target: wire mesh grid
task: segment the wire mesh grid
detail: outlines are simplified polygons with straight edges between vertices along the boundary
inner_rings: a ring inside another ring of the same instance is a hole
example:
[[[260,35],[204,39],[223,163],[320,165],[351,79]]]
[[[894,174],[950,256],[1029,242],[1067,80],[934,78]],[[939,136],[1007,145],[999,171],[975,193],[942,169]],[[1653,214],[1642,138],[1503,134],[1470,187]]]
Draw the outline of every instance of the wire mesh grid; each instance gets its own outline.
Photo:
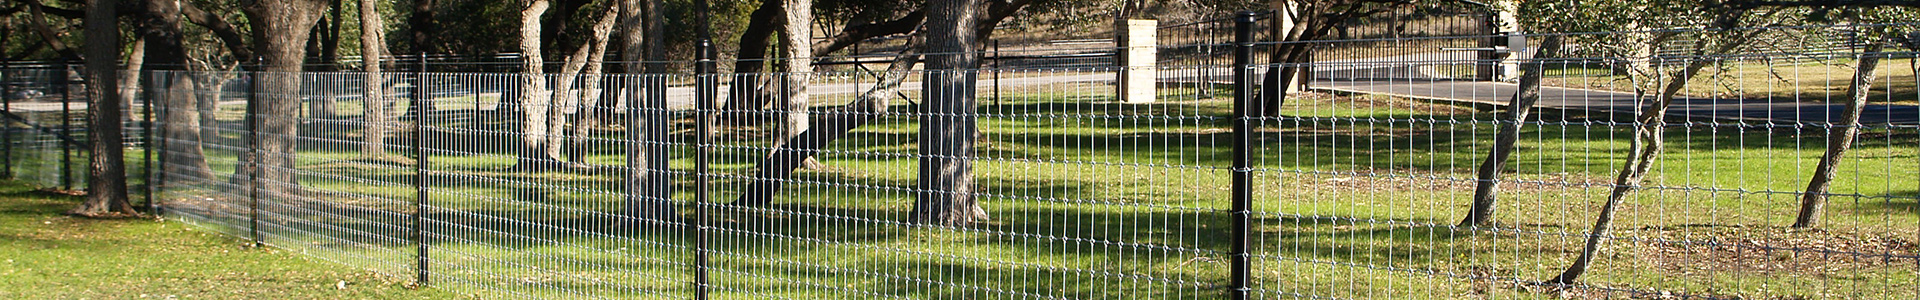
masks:
[[[1765,42],[1721,53],[1702,53],[1699,42],[1663,43],[1644,57],[1582,45],[1631,38],[1631,33],[1532,35],[1526,51],[1561,43],[1550,55],[1521,51],[1517,59],[1491,59],[1451,47],[1480,44],[1493,36],[1285,43],[1235,43],[1156,66],[1150,100],[1127,99],[1114,82],[1128,67],[1068,67],[732,74],[569,74],[304,72],[299,74],[155,71],[145,77],[155,110],[160,209],[224,233],[481,298],[908,298],[949,299],[1221,298],[1236,295],[1236,276],[1246,276],[1251,298],[1672,297],[1711,299],[1786,297],[1895,299],[1915,297],[1918,190],[1913,50],[1793,36],[1843,37],[1838,28],[1766,29]],[[14,173],[48,162],[45,132],[16,122],[9,127]],[[1599,249],[1579,280],[1552,281],[1580,257],[1590,235]],[[1811,193],[1825,205],[1815,230],[1792,227]],[[1294,43],[1315,49],[1310,62],[1276,62],[1267,54]],[[1511,110],[1514,94],[1531,80],[1540,86],[1531,108]],[[1824,165],[1837,165],[1825,192],[1808,192],[1808,178]],[[1860,62],[1879,61],[1862,93],[1851,90]],[[1513,64],[1519,84],[1484,80],[1483,73]],[[1655,157],[1642,174],[1624,177],[1619,170],[1636,157]],[[1841,136],[1852,137],[1845,155],[1822,161]],[[1279,74],[1312,79],[1281,94]],[[1859,119],[1847,123],[1846,101],[1865,98]],[[1602,211],[1612,211],[1602,234],[1591,233]],[[1235,211],[1236,192],[1248,193],[1245,213]],[[1235,67],[1233,48],[1254,54]],[[748,78],[754,89],[733,89],[734,78]],[[253,98],[279,103],[248,108]],[[6,78],[34,78],[10,68]],[[1244,162],[1234,153],[1245,140]]]
[[[1535,48],[1558,48],[1555,54],[1530,56],[1519,84],[1471,80],[1471,71],[1502,62],[1440,52],[1377,58],[1256,65],[1249,73],[1313,72],[1310,88],[1334,93],[1293,92],[1276,104],[1278,114],[1255,115],[1253,230],[1252,250],[1255,297],[1320,299],[1464,297],[1523,298],[1531,297],[1739,299],[1781,297],[1904,299],[1914,295],[1916,221],[1909,206],[1916,185],[1914,85],[1911,50],[1833,51],[1827,47],[1792,48],[1763,43],[1714,54],[1698,43],[1669,43],[1649,53],[1668,53],[1640,59],[1592,46],[1631,39],[1635,33],[1529,35]],[[1808,184],[1833,142],[1844,136],[1853,143],[1834,162],[1832,189],[1812,192]],[[1825,200],[1824,219],[1806,229],[1793,226],[1811,194]],[[1843,28],[1750,29],[1761,35],[1826,35]],[[1845,105],[1857,95],[1862,113],[1848,118]],[[1538,86],[1530,100],[1514,95],[1530,81]],[[1569,270],[1591,246],[1591,265]],[[1861,61],[1904,64],[1862,69]],[[1860,75],[1872,75],[1872,83],[1851,87]],[[1514,110],[1513,101],[1528,101],[1530,107]],[[1724,35],[1687,32],[1678,36]]]

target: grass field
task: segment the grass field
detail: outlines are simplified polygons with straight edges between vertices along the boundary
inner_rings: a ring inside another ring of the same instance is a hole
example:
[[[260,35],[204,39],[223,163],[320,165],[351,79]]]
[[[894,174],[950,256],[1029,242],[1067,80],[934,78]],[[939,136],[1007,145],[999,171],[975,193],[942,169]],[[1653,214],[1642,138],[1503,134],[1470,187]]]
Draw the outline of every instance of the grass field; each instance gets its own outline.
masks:
[[[402,280],[380,276],[357,268],[347,268],[281,249],[248,247],[244,241],[177,222],[145,218],[100,220],[69,217],[59,213],[79,204],[80,198],[35,190],[16,181],[0,182],[0,266],[0,297],[11,299],[316,299],[440,299],[450,296],[443,291],[409,289]]]

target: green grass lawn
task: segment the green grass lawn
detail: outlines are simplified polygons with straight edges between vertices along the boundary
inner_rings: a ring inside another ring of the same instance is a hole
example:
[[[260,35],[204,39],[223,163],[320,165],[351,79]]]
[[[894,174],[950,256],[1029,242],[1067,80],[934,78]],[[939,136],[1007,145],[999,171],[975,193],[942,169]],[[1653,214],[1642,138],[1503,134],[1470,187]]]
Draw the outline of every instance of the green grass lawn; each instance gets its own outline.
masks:
[[[445,123],[432,137],[434,173],[425,217],[435,286],[457,293],[492,296],[657,298],[690,296],[694,252],[686,229],[671,226],[700,207],[711,215],[708,271],[716,298],[812,298],[901,296],[911,298],[1219,298],[1228,277],[1231,136],[1228,101],[1170,88],[1159,104],[1119,104],[1063,87],[1046,87],[983,107],[974,186],[991,220],[971,228],[931,228],[904,223],[914,203],[918,120],[908,115],[893,115],[861,128],[818,157],[828,168],[798,172],[768,207],[694,206],[692,177],[676,176],[675,216],[623,226],[621,173],[514,172],[511,137],[500,124]],[[1528,283],[1550,278],[1573,259],[1629,143],[1630,129],[1577,115],[1547,115],[1524,130],[1493,228],[1453,228],[1473,191],[1473,169],[1491,146],[1494,116],[1469,109],[1371,97],[1304,95],[1288,100],[1286,119],[1266,120],[1255,140],[1254,291],[1269,298],[1309,295],[1339,298],[1596,298],[1657,297],[1659,293],[1755,299],[1828,298],[1914,298],[1919,269],[1914,268],[1918,227],[1920,134],[1910,129],[1869,131],[1842,166],[1824,230],[1790,229],[1797,196],[1822,149],[1824,132],[1733,126],[1670,127],[1667,149],[1642,189],[1625,202],[1603,255],[1583,280],[1588,288],[1558,294]],[[304,144],[298,156],[301,186],[314,200],[282,199],[264,204],[261,230],[269,244],[388,274],[411,276],[414,245],[408,240],[413,197],[409,161],[360,159],[348,142],[355,132],[349,126]],[[234,234],[247,232],[245,195],[226,186],[236,148],[208,147],[215,178],[195,184],[183,181],[162,198],[194,221]],[[726,129],[713,164],[713,202],[728,202],[744,191],[767,142],[764,130]],[[585,159],[602,166],[622,164],[620,144],[600,143]],[[672,160],[676,172],[692,171],[691,149],[678,144]],[[680,126],[675,141],[687,141],[688,126]]]
[[[410,289],[402,279],[380,276],[358,268],[345,267],[282,249],[248,247],[248,242],[183,223],[145,218],[123,219],[89,219],[64,216],[59,213],[76,205],[81,198],[37,191],[15,181],[0,182],[0,259],[0,298],[15,299],[440,299],[452,296],[443,291]]]

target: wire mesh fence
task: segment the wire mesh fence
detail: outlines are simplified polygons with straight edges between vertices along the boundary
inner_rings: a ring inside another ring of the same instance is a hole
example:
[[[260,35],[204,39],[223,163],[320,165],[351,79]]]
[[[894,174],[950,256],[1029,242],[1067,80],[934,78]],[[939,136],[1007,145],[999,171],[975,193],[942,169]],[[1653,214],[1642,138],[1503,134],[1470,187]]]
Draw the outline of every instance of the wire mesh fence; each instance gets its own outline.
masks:
[[[481,298],[875,298],[956,299],[1219,298],[1824,298],[1911,299],[1920,280],[1920,159],[1914,51],[1893,42],[1813,42],[1864,26],[1740,29],[1762,42],[1710,52],[1698,42],[1650,42],[1648,52],[1595,46],[1645,37],[1633,32],[1528,35],[1512,60],[1452,49],[1510,35],[1297,42],[1267,42],[1260,21],[1242,15],[1222,41],[1161,48],[1181,60],[1161,60],[1148,99],[1127,99],[1115,82],[1124,66],[1018,66],[956,71],[872,68],[800,73],[540,74],[408,71],[383,73],[149,72],[145,97],[154,104],[157,201],[164,213],[231,235]],[[9,141],[15,173],[46,162],[44,142]],[[1275,60],[1271,53],[1294,45],[1316,49],[1308,61]],[[1689,30],[1668,38],[1699,41],[1726,37],[1729,30]],[[1864,27],[1911,32],[1909,23]],[[1817,220],[1800,227],[1810,203]]]

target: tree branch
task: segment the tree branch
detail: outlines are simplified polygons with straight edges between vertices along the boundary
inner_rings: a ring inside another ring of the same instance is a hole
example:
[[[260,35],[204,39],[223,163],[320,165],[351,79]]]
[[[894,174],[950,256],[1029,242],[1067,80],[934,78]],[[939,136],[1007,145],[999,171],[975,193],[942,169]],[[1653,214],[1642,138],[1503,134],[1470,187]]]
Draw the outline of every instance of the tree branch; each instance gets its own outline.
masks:
[[[849,25],[838,33],[812,45],[813,56],[822,57],[850,46],[857,42],[871,38],[911,32],[925,17],[925,8],[913,11],[898,19],[883,22]]]
[[[51,6],[46,5],[37,0],[20,0],[30,9],[37,9],[46,15],[51,15],[71,19],[80,19],[84,18],[84,12],[79,10],[69,9]]]
[[[30,27],[41,37],[44,42],[65,59],[81,59],[80,54],[74,51],[71,47],[61,40],[59,32],[53,31],[50,25],[46,23],[45,12],[49,7],[42,5],[36,0],[21,0],[26,4],[31,15],[31,20],[29,20]]]
[[[188,21],[201,26],[213,32],[239,61],[253,61],[254,54],[238,30],[224,19],[219,16],[200,9],[189,1],[181,1],[179,4],[181,11]]]

